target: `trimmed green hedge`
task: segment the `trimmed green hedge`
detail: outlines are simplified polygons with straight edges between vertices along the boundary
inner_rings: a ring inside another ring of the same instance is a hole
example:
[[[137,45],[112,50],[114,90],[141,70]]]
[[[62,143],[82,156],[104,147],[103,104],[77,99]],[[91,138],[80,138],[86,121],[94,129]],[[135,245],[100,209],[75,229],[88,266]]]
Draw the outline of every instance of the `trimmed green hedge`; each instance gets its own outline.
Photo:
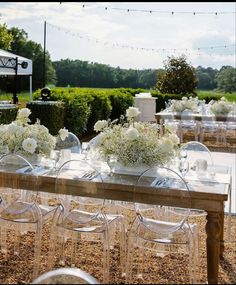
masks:
[[[31,123],[35,123],[37,119],[39,119],[41,124],[47,127],[52,135],[57,135],[59,130],[64,127],[64,107],[62,103],[60,102],[53,104],[48,104],[45,102],[38,102],[40,103],[34,102],[30,102],[25,106],[31,110],[31,114],[30,114],[29,118],[31,121]]]
[[[106,120],[109,118],[113,119],[118,118],[122,115],[124,115],[125,111],[128,107],[133,105],[133,93],[135,94],[143,91],[139,89],[137,90],[128,88],[106,89],[84,88],[51,88],[51,100],[56,101],[60,101],[64,102],[65,114],[64,122],[64,126],[70,131],[74,133],[78,136],[84,133],[89,133],[93,132],[93,127],[97,120]],[[40,99],[40,89],[34,93],[34,100]]]
[[[17,115],[18,109],[19,108],[13,108],[9,109],[0,109],[0,124],[8,124],[15,120]]]
[[[89,134],[93,132],[93,126],[97,120],[106,120],[109,118],[112,120],[116,119],[125,114],[126,109],[134,104],[134,95],[142,92],[150,92],[152,96],[157,98],[156,103],[156,112],[162,111],[165,107],[165,103],[170,99],[175,99],[179,100],[182,99],[182,95],[172,94],[161,94],[155,90],[150,90],[126,88],[103,89],[91,88],[51,88],[51,100],[63,102],[64,108],[64,126],[70,131],[79,136],[85,133]],[[215,100],[220,99],[218,95],[213,93],[206,96],[200,95],[199,98],[204,99],[208,102],[213,99]],[[40,89],[34,93],[34,100],[40,99]],[[194,95],[190,94],[185,96],[189,97]],[[55,122],[55,119],[51,120]]]

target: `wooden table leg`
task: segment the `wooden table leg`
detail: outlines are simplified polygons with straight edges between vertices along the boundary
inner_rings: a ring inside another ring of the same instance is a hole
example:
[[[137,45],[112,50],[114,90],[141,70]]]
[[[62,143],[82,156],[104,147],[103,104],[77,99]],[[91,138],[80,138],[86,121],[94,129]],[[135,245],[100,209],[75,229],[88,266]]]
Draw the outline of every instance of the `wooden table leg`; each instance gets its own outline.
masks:
[[[224,212],[223,212],[219,214],[220,216],[220,228],[221,226],[220,231],[220,257],[223,257],[224,247]]]
[[[207,272],[208,284],[218,284],[218,273],[219,269],[220,253],[220,249],[221,227],[221,223],[220,225],[221,220],[220,213],[218,212],[208,212],[207,217],[206,231],[207,235]]]

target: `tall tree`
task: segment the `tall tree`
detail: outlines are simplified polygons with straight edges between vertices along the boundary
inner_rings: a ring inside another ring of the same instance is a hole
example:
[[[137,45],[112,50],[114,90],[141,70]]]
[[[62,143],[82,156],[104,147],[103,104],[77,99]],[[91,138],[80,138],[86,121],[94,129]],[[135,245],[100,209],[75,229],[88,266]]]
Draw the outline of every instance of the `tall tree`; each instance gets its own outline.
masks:
[[[236,91],[236,68],[235,68],[231,66],[223,66],[220,70],[216,77],[217,87],[218,89],[222,91],[231,93],[235,91]]]
[[[203,90],[212,90],[216,88],[217,87],[215,79],[216,79],[216,75],[218,72],[218,70],[210,67],[205,68],[201,66],[199,66],[196,68],[197,84],[197,88]]]
[[[13,37],[11,33],[9,32],[5,23],[2,26],[0,23],[0,48],[6,50],[10,49],[12,41],[13,41]]]
[[[176,58],[174,57],[168,57],[164,64],[165,71],[159,75],[159,79],[157,80],[156,89],[162,93],[179,94],[195,94],[195,90],[197,85],[197,80],[194,67],[187,63],[186,58],[183,54],[182,56]]]

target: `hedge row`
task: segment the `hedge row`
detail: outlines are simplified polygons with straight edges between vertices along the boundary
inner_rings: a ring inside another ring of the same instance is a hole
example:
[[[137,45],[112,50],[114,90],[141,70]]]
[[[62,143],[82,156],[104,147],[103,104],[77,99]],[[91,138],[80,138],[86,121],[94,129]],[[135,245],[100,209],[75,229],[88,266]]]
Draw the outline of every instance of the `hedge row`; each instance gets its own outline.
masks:
[[[93,127],[97,120],[103,120],[119,118],[120,116],[125,114],[125,111],[128,107],[133,105],[133,92],[139,93],[139,88],[136,92],[135,89],[114,89],[104,89],[82,88],[51,88],[51,96],[50,100],[62,102],[64,107],[64,126],[70,131],[79,136],[84,133],[93,133]],[[33,95],[34,100],[37,100],[41,97],[39,88]],[[51,132],[50,123],[45,124]],[[38,117],[42,123],[40,116],[44,116],[38,112]],[[57,123],[57,117],[53,119]],[[60,128],[58,125],[58,131]]]
[[[15,120],[17,115],[18,109],[19,108],[13,108],[11,109],[1,109],[0,112],[0,124],[8,124]]]
[[[79,136],[85,133],[88,134],[93,132],[93,126],[97,120],[106,120],[109,118],[113,120],[120,117],[120,115],[124,115],[126,109],[134,104],[134,95],[141,92],[150,92],[144,89],[121,88],[111,89],[81,88],[51,88],[51,100],[62,102],[58,110],[45,109],[47,108],[40,105],[37,110],[29,104],[28,105],[34,115],[31,116],[34,121],[38,117],[42,124],[46,125],[52,134],[55,134],[63,125],[70,131]],[[152,96],[157,98],[156,103],[156,112],[158,112],[165,108],[165,103],[170,99],[181,99],[183,95],[167,94],[161,94],[154,90],[150,91]],[[217,96],[211,95],[204,98],[208,103],[211,99],[218,100]],[[34,100],[38,100],[40,97],[40,89],[33,94]],[[62,113],[61,108],[64,108],[64,117]]]

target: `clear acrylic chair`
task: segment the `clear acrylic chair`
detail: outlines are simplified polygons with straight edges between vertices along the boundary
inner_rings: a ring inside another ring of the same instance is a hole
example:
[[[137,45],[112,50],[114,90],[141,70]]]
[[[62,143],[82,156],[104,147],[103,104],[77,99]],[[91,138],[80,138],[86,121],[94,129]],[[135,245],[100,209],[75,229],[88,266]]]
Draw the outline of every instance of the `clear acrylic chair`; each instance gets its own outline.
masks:
[[[5,254],[5,258],[8,259],[8,236],[11,235],[11,237],[15,236],[14,241],[14,255],[25,256],[21,254],[23,252],[20,246],[22,237],[29,232],[34,232],[34,254],[30,262],[33,263],[32,278],[36,278],[38,274],[40,267],[41,242],[42,236],[42,225],[53,216],[56,207],[43,204],[40,204],[41,200],[39,190],[38,177],[34,172],[34,167],[22,156],[15,154],[5,154],[0,159],[0,171],[3,172],[3,176],[7,176],[3,180],[8,182],[2,186],[0,190],[0,194],[2,198],[0,217],[1,239],[1,251]],[[19,173],[18,177],[10,175],[12,173]]]
[[[187,254],[189,257],[186,264],[189,266],[189,282],[195,284],[198,280],[198,267],[199,263],[198,246],[198,227],[194,224],[188,224],[188,211],[185,212],[185,215],[176,215],[177,208],[172,209],[172,207],[163,205],[150,205],[137,203],[138,196],[140,187],[148,187],[147,193],[160,191],[160,196],[162,191],[171,191],[170,195],[178,195],[179,198],[187,208],[191,208],[191,199],[188,185],[182,177],[176,172],[166,167],[152,167],[140,175],[135,186],[134,193],[134,199],[136,214],[129,237],[128,242],[127,264],[126,279],[127,283],[137,283],[136,277],[141,284],[145,279],[145,274],[152,275],[158,278],[158,272],[156,272],[154,264],[161,265],[165,256],[169,254]],[[174,269],[176,275],[177,273],[178,263],[176,263]],[[146,255],[150,257],[147,261],[145,258]],[[151,281],[155,284],[158,279]],[[179,268],[182,274],[182,268]],[[165,262],[164,267],[167,266]],[[181,262],[180,267],[183,266]]]
[[[200,124],[200,142],[203,143],[204,143],[205,138],[206,134],[210,134],[212,136],[210,137],[215,136],[216,140],[216,144],[218,144],[221,142],[222,138],[222,132],[221,125],[216,120],[215,115],[211,114],[210,116],[204,116],[203,114]]]
[[[194,120],[193,113],[191,110],[187,110],[187,109],[181,112],[181,119],[179,125],[179,136],[181,144],[183,141],[183,137],[185,133],[189,131],[193,131],[194,133],[195,140],[198,141],[199,127],[199,126],[198,122]]]
[[[236,109],[235,111],[231,111],[227,116],[226,122],[223,123],[222,127],[223,137],[223,141],[225,145],[226,146],[227,146],[228,140],[231,137],[235,137],[236,133]]]
[[[227,166],[215,165],[214,162],[211,152],[207,146],[200,142],[193,141],[189,141],[189,142],[182,144],[180,148],[180,153],[189,163],[190,172],[191,171],[196,169],[196,160],[199,159],[203,159],[207,161],[207,171],[210,172],[215,172],[220,173],[231,174],[231,167]],[[231,190],[230,188],[229,195],[228,215],[227,234],[227,239],[230,240],[231,234],[231,211],[232,201],[231,197],[232,195]],[[204,210],[196,209],[191,209],[190,214],[192,216],[206,216],[207,214]]]
[[[79,139],[74,133],[70,132],[68,132],[68,135],[66,139],[62,141],[60,137],[57,137],[56,145],[55,149],[57,150],[66,149],[70,149],[72,153],[81,153],[81,143]]]
[[[180,153],[186,157],[190,164],[190,169],[195,169],[195,163],[197,159],[203,159],[207,160],[208,167],[213,165],[213,161],[211,152],[207,146],[200,142],[196,141],[188,141],[180,146]],[[185,155],[184,153],[185,151]]]
[[[52,270],[41,275],[35,279],[32,283],[33,284],[99,284],[98,280],[96,279],[88,273],[78,268],[62,268],[58,269]]]
[[[77,244],[87,242],[92,242],[91,246],[97,248],[95,243],[99,243],[103,246],[102,261],[103,283],[109,283],[110,257],[110,245],[113,235],[114,227],[118,225],[120,229],[120,242],[121,274],[125,272],[124,265],[124,260],[125,244],[124,240],[125,236],[124,230],[123,219],[122,215],[110,215],[105,212],[105,200],[91,198],[99,191],[105,191],[102,175],[86,160],[70,160],[63,164],[57,173],[55,191],[61,198],[61,206],[54,218],[52,229],[50,254],[49,263],[50,269],[53,265],[55,252],[59,252],[59,264],[65,265],[66,259],[65,248],[67,241],[71,241],[71,245],[72,249],[70,258],[70,263],[72,267],[76,265]],[[75,196],[67,195],[61,196],[67,192],[69,187],[74,187],[81,187],[75,191]],[[59,251],[56,251],[56,245],[59,245]],[[83,197],[83,194],[89,197]],[[80,196],[76,195],[80,192]]]

